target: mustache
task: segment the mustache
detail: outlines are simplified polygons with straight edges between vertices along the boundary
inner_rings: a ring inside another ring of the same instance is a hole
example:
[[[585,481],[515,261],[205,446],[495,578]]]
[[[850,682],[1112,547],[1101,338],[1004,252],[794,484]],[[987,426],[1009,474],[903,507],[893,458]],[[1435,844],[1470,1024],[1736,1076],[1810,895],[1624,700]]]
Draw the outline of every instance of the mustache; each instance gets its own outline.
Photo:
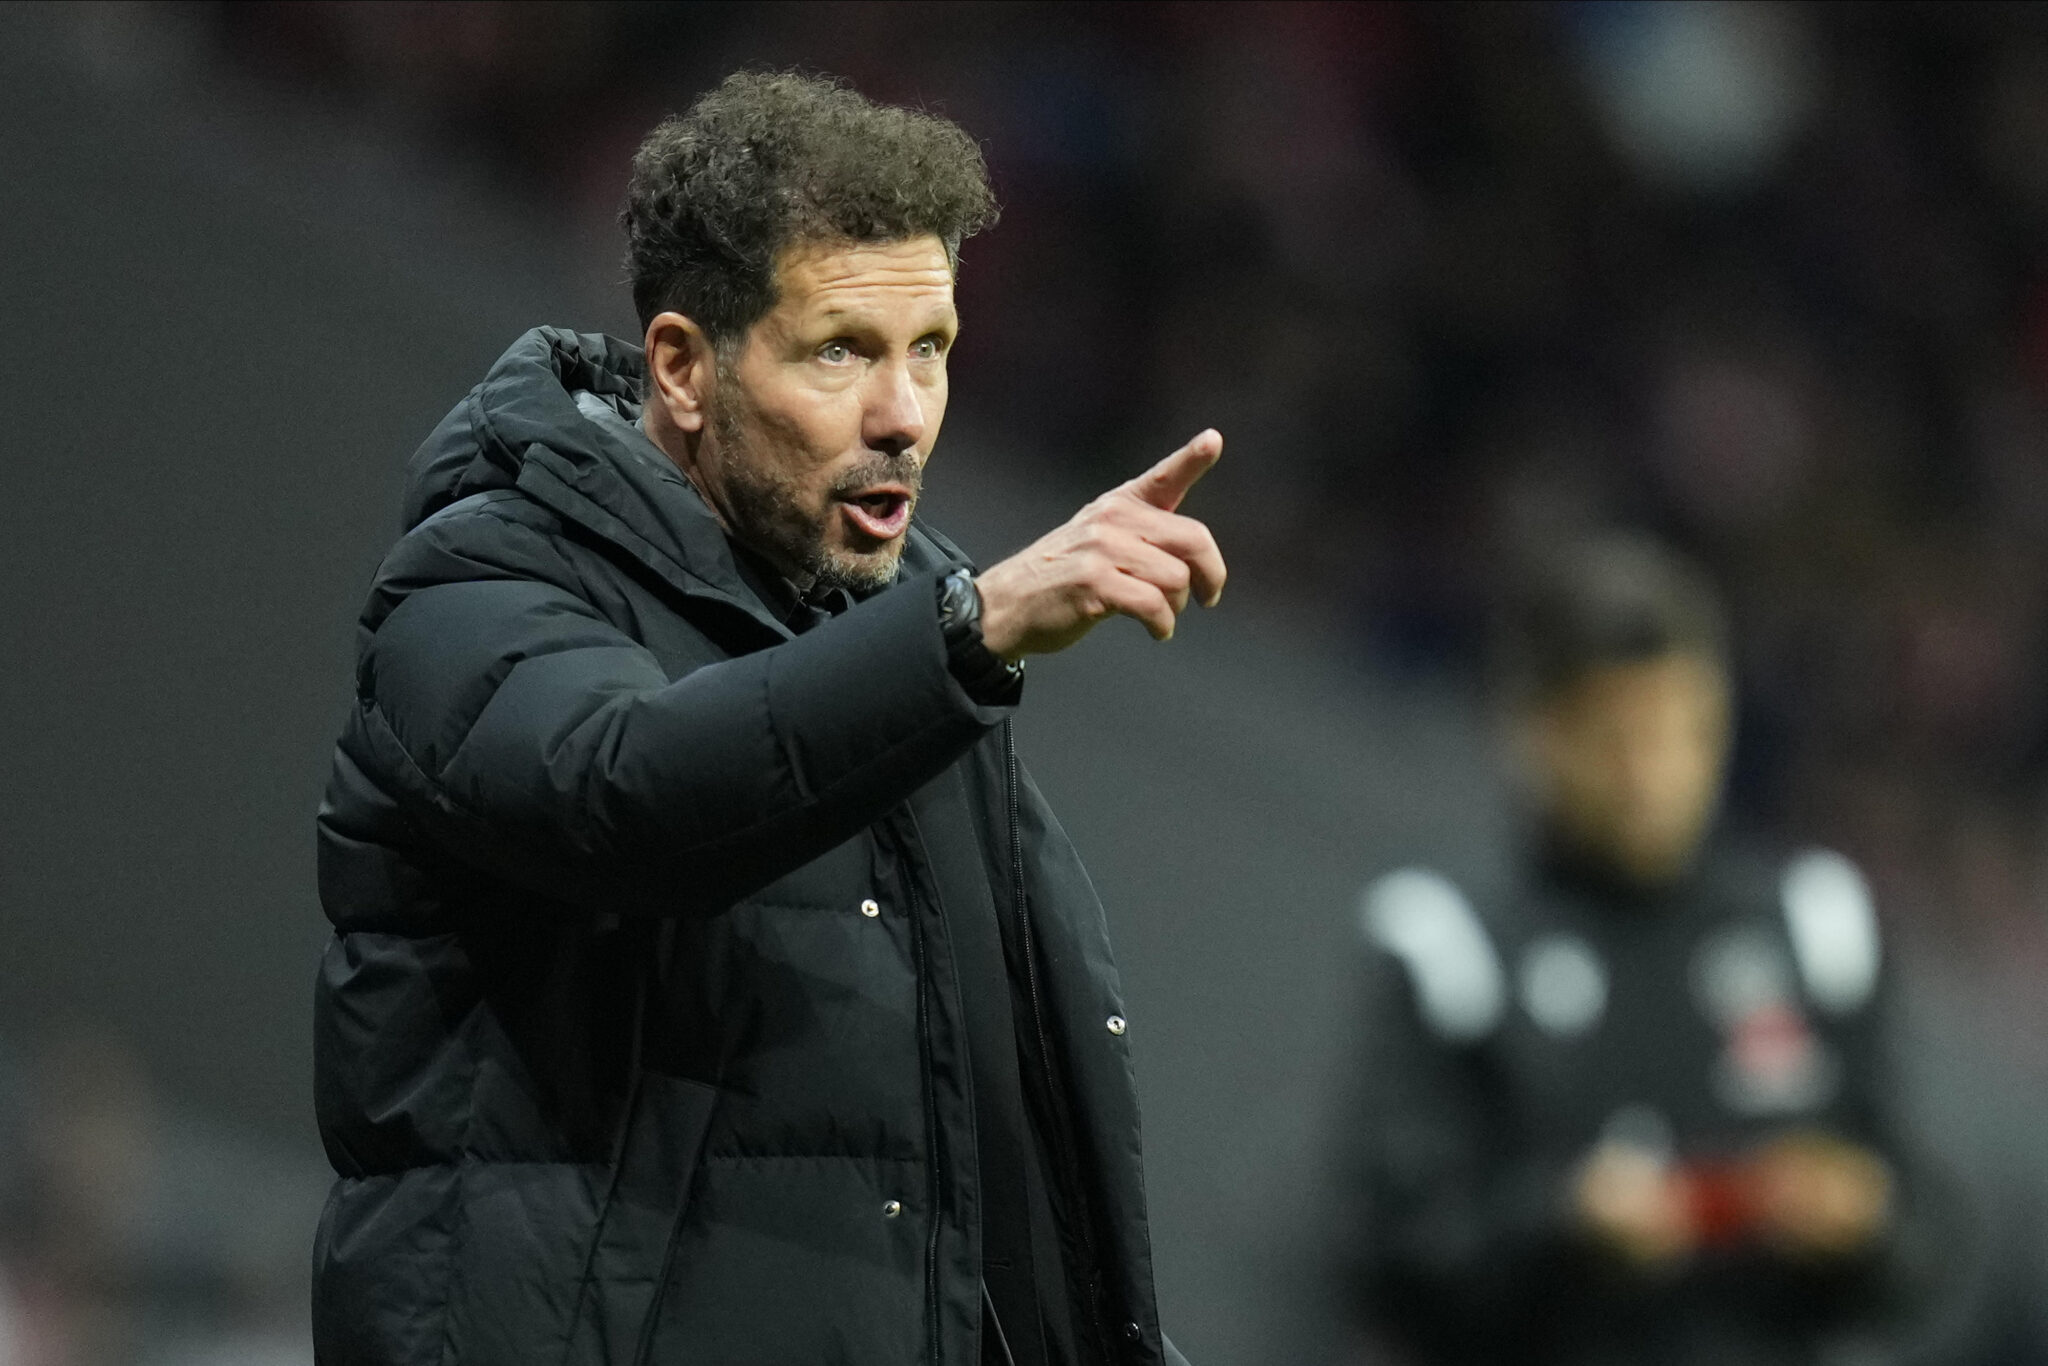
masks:
[[[913,503],[921,493],[922,462],[914,453],[904,452],[892,455],[876,452],[871,452],[835,479],[831,491],[834,497],[842,497],[881,483],[897,483],[908,489]]]

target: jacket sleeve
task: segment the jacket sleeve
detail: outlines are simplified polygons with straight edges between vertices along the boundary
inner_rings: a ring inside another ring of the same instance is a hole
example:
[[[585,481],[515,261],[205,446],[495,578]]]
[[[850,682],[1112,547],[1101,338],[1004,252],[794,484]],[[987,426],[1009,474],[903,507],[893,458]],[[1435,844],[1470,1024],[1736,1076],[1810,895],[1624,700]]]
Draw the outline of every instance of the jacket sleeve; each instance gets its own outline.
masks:
[[[1337,1293],[1353,1326],[1375,1338],[1390,1338],[1435,1359],[1512,1359],[1523,1298],[1535,1287],[1569,1277],[1577,1257],[1564,1212],[1567,1165],[1519,1150],[1488,1084],[1489,1060],[1480,1048],[1447,1042],[1427,1027],[1408,977],[1390,954],[1368,949],[1363,962],[1361,1033],[1338,1141],[1337,1262],[1343,1279]]]
[[[971,700],[949,671],[929,578],[908,581],[785,643],[670,679],[654,656],[603,617],[552,569],[562,558],[536,530],[507,523],[504,535],[540,570],[529,576],[496,568],[462,580],[414,586],[377,622],[365,643],[358,678],[358,716],[343,754],[393,795],[406,817],[456,859],[536,891],[600,907],[663,913],[718,910],[851,837],[949,765],[1006,713]]]

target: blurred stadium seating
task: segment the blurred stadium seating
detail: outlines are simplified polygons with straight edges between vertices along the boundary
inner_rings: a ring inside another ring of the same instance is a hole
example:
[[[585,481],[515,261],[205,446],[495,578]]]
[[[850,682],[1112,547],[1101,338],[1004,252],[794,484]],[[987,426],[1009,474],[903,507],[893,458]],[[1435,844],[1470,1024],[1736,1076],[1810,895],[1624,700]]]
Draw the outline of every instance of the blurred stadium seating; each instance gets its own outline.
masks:
[[[1164,1302],[1191,1357],[1210,1366],[1319,1351],[1314,1307],[1271,1291],[1307,1282],[1319,1071],[1335,1059],[1348,895],[1383,859],[1432,841],[1476,850],[1498,835],[1472,684],[1486,609],[1523,548],[1613,520],[1654,529],[1710,564],[1735,602],[1744,710],[1730,818],[1776,838],[1829,842],[1860,859],[1921,986],[1926,1104],[2006,1223],[2012,1264],[2038,1276],[2036,1100],[2048,1078],[2048,106],[2048,9],[1987,5],[688,5],[247,3],[13,7],[0,18],[0,315],[23,498],[6,556],[24,636],[8,714],[25,719],[5,798],[21,839],[0,939],[0,1028],[26,1060],[0,1081],[0,1193],[62,1210],[62,1181],[31,1159],[67,1077],[169,1100],[155,1169],[211,1211],[304,1210],[320,1179],[305,1108],[305,1000],[318,933],[307,828],[345,678],[352,601],[390,530],[398,460],[507,338],[542,320],[630,331],[612,224],[631,147],[652,121],[737,64],[801,65],[952,114],[987,144],[1006,218],[967,252],[956,382],[961,490],[934,499],[984,552],[1205,424],[1230,443],[1198,506],[1231,556],[1237,624],[1204,625],[1170,663],[1125,642],[1046,674],[1031,739],[1120,920],[1148,1086]],[[51,1233],[73,1216],[6,1214],[0,1362],[181,1361],[148,1314],[185,1314],[195,1361],[291,1360],[304,1253],[260,1219],[164,1215],[201,1245],[72,1266]],[[1942,1360],[2043,1360],[2039,1284],[1956,1311]],[[4,1343],[58,1296],[146,1308],[110,1328]],[[171,1310],[144,1265],[186,1269],[207,1312]],[[1150,716],[1117,699],[1131,669],[1183,699]],[[1205,851],[1204,822],[1246,830]]]

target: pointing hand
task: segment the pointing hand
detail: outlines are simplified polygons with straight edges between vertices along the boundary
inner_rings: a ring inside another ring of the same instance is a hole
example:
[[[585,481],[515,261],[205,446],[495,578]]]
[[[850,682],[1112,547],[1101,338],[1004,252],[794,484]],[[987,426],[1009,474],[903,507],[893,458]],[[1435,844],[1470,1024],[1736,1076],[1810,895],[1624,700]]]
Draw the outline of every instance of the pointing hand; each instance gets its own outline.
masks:
[[[987,647],[1008,660],[1063,650],[1111,615],[1126,615],[1142,622],[1155,639],[1168,640],[1192,598],[1212,607],[1219,601],[1226,577],[1225,563],[1207,526],[1176,511],[1189,490],[1221,458],[1222,436],[1210,428],[1146,472],[1096,498],[1065,523],[1020,552],[983,572],[976,582],[983,598],[982,629]]]

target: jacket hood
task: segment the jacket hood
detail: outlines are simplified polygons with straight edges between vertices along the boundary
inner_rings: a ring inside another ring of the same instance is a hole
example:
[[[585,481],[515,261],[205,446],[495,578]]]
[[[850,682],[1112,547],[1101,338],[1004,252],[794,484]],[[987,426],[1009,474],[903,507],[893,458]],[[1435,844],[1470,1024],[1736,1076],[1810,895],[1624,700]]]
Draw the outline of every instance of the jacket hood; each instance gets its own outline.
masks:
[[[737,570],[722,525],[682,473],[636,431],[645,366],[641,348],[612,337],[541,326],[523,335],[495,362],[485,377],[443,420],[410,460],[402,511],[407,531],[464,497],[515,487],[564,518],[608,541],[690,593],[723,598],[769,621]],[[918,521],[910,530],[901,573],[911,575],[970,565],[957,547]]]
[[[578,390],[636,406],[645,369],[641,349],[614,338],[541,326],[523,334],[492,366],[484,378],[443,420],[409,461],[403,507],[404,528],[409,530],[447,505],[473,494],[516,486],[529,446],[539,444],[573,459],[633,453],[604,451],[610,434],[595,426],[576,406]]]

